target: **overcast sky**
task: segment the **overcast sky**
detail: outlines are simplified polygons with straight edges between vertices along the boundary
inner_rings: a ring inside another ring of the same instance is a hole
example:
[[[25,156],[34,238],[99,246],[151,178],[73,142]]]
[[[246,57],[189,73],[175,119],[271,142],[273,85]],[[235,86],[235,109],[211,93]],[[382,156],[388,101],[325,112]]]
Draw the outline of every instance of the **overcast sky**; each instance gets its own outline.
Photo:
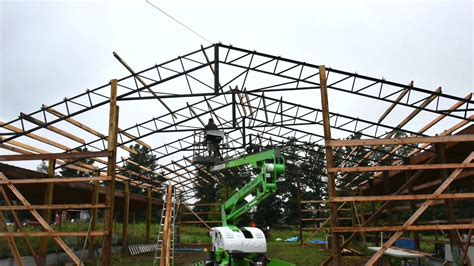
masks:
[[[334,68],[404,83],[414,80],[416,86],[432,90],[442,85],[444,92],[462,97],[473,90],[474,81],[473,66],[473,1],[364,1],[356,4],[351,1],[156,1],[151,2],[188,26],[213,43],[218,42],[316,64],[323,64]],[[1,16],[0,67],[0,121],[9,121],[18,116],[19,112],[30,112],[38,110],[42,104],[52,104],[106,83],[111,79],[129,75],[111,54],[114,50],[137,71],[186,53],[196,50],[209,43],[188,30],[143,1],[0,1]]]
[[[260,1],[153,1],[153,3],[181,21],[212,42],[219,42],[317,64],[325,64],[332,67],[405,83],[415,79],[415,85],[430,89],[443,85],[444,92],[463,96],[473,88],[473,1],[393,1],[381,3],[369,1],[354,4],[350,2]],[[143,1],[1,1],[1,68],[0,72],[1,88],[0,120],[12,120],[20,111],[27,112],[37,110],[42,103],[52,103],[105,83],[112,78],[125,76],[126,72],[111,54],[116,50],[134,69],[138,70],[194,50],[208,43],[190,32]]]

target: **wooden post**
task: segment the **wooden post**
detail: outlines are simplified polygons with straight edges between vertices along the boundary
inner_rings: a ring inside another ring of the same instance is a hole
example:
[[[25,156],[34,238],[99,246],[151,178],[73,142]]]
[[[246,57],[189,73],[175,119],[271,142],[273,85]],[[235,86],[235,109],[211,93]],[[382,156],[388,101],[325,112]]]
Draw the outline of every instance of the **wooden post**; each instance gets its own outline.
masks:
[[[390,188],[389,172],[385,171],[382,173],[384,188],[384,194],[388,196],[389,195],[391,195]],[[393,221],[392,216],[393,215],[388,215],[388,220],[389,224],[392,224]],[[391,205],[387,207],[387,210],[390,214]],[[408,179],[407,180],[408,182]]]
[[[331,133],[329,115],[328,99],[326,74],[326,70],[324,65],[319,66],[320,85],[321,97],[322,111],[324,132],[324,136],[325,142],[331,141]],[[332,228],[337,227],[337,204],[330,202],[331,224],[332,246],[332,253],[334,262],[334,266],[340,266],[341,262],[340,249],[338,235]],[[336,197],[335,179],[335,174],[329,172],[329,169],[334,167],[332,148],[326,145],[325,148],[327,165],[326,165],[328,172],[327,176],[328,180],[328,190],[329,200],[330,200]]]
[[[449,230],[448,235],[450,242],[451,251],[453,263],[457,265],[462,265],[461,260],[461,256],[462,256],[461,252],[462,246],[461,241],[455,230]],[[454,211],[453,201],[445,198],[445,208],[447,223],[452,224],[456,223],[456,218],[455,220],[453,209]],[[440,144],[435,144],[436,151],[438,155],[438,162],[442,164],[446,163],[446,157],[443,144],[439,143]],[[446,169],[440,169],[439,173],[443,182],[448,178],[448,173]],[[447,187],[445,193],[449,193],[450,189],[451,188]]]
[[[413,238],[416,250],[420,250],[420,240],[419,235],[417,231],[414,231],[413,234]],[[409,182],[407,190],[408,190],[408,194],[413,195],[414,195],[413,184],[413,182]],[[414,201],[409,201],[411,213],[413,213],[417,210],[416,205]],[[411,171],[405,171],[405,176],[407,183],[408,181],[412,175],[410,172]],[[408,162],[404,162],[407,164],[408,164]]]
[[[124,197],[123,215],[122,236],[122,254],[126,254],[127,253],[128,243],[128,231],[129,213],[129,209],[130,189],[129,187],[130,181],[128,181],[123,184],[125,184]]]
[[[110,106],[109,115],[108,148],[109,154],[107,166],[107,176],[111,176],[111,180],[107,185],[105,202],[108,207],[105,211],[104,220],[104,232],[105,230],[104,242],[102,252],[103,265],[107,266],[111,265],[111,248],[112,244],[113,222],[115,187],[116,165],[117,138],[118,128],[118,117],[119,109],[117,105],[117,80],[114,79],[110,81],[111,87]]]
[[[365,208],[366,204],[365,203],[361,203],[360,206],[360,220],[361,226],[365,225],[366,222],[365,217]],[[361,233],[361,236],[363,244],[366,245],[367,243],[367,238],[365,232]],[[359,196],[363,196],[362,190],[358,186],[358,192]]]
[[[98,204],[99,200],[99,181],[94,181],[94,184],[92,194],[92,204]],[[95,209],[91,209],[91,231],[95,231],[97,222],[98,210],[97,208],[93,208]],[[90,235],[90,239],[88,245],[88,255],[89,259],[94,257],[95,243],[95,237]],[[96,175],[100,177],[100,171],[97,171]]]
[[[148,243],[150,242],[151,222],[152,208],[152,191],[150,186],[148,189],[147,205],[146,222],[146,231],[145,242]]]
[[[358,220],[356,209],[356,205],[355,207],[356,202],[351,202],[351,210],[350,208],[351,214],[351,222],[354,227],[359,225],[361,224],[357,222]],[[355,196],[355,192],[354,191],[350,194],[353,196]]]
[[[172,203],[173,189],[172,185],[169,185],[167,190],[166,201],[166,210],[163,228],[163,238],[161,248],[160,262],[160,266],[169,266],[170,262],[169,258],[170,254],[169,250],[171,238],[170,240],[170,234],[171,218],[172,220],[171,213]]]
[[[297,198],[298,210],[299,226],[300,244],[301,245],[303,245],[303,224],[302,217],[301,202],[301,198],[300,181],[300,177],[298,174],[296,178],[297,192]]]
[[[374,196],[375,192],[374,194],[374,188],[373,179],[369,178],[368,181],[369,192],[369,196]],[[375,213],[375,202],[371,202],[371,214]],[[375,220],[374,223],[374,225],[377,225],[377,220]]]
[[[48,243],[49,237],[40,237],[39,249],[40,265],[46,265],[47,254],[48,248]],[[50,205],[53,203],[54,183],[47,183],[44,196],[44,202],[43,200],[44,205]],[[51,159],[48,165],[48,178],[54,178],[54,173],[56,161],[57,160]],[[51,209],[43,209],[42,215],[46,223],[50,224],[51,220]]]

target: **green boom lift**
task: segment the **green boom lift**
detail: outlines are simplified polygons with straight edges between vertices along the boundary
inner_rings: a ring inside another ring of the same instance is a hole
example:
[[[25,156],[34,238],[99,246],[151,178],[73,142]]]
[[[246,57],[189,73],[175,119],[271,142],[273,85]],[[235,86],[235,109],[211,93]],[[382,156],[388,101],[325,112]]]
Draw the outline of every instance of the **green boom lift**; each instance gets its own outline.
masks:
[[[230,265],[243,266],[261,265],[278,266],[290,266],[295,264],[289,263],[274,259],[265,258],[267,249],[265,236],[260,229],[253,227],[248,227],[238,228],[236,225],[240,217],[251,210],[255,206],[272,194],[276,192],[278,176],[285,172],[285,164],[284,159],[280,154],[278,150],[272,149],[249,155],[217,164],[210,167],[210,171],[216,171],[224,169],[230,169],[243,166],[251,166],[259,171],[258,175],[247,184],[230,197],[221,207],[222,219],[222,226],[212,228],[210,235],[212,239],[212,248],[206,256],[206,260],[194,264],[194,266],[226,266]],[[253,198],[249,201],[245,200],[250,194]]]

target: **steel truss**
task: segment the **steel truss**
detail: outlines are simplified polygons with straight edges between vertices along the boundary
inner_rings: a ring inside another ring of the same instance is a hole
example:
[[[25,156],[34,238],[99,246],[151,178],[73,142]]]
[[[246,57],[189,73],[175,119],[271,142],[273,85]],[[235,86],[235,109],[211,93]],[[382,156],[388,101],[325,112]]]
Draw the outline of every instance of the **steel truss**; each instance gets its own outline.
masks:
[[[208,182],[217,182],[224,177],[224,173],[207,173],[191,163],[192,153],[197,148],[195,144],[207,118],[212,117],[229,136],[224,155],[230,157],[243,155],[245,145],[252,141],[264,146],[286,146],[291,139],[303,149],[315,149],[328,156],[328,148],[334,151],[335,163],[323,160],[319,163],[321,167],[327,166],[329,180],[334,173],[334,189],[352,186],[354,191],[360,188],[365,189],[372,180],[381,180],[380,171],[363,171],[358,174],[347,173],[345,168],[368,167],[380,167],[387,164],[400,167],[415,154],[437,154],[429,143],[423,144],[396,142],[384,145],[347,145],[346,150],[340,146],[331,148],[327,133],[328,129],[344,137],[357,136],[364,139],[396,139],[400,133],[413,137],[426,138],[437,134],[448,136],[460,131],[474,122],[472,92],[463,98],[445,93],[439,88],[433,91],[414,86],[413,82],[403,84],[326,67],[323,74],[321,66],[226,45],[220,43],[205,47],[135,73],[115,52],[115,57],[130,71],[130,75],[117,80],[117,99],[118,104],[133,101],[157,101],[156,116],[128,125],[119,124],[116,148],[132,154],[139,153],[129,145],[138,144],[147,148],[156,158],[157,166],[154,170],[141,166],[140,172],[127,171],[125,165],[134,163],[128,156],[117,158],[115,173],[118,181],[127,182],[132,186],[160,192],[171,182],[186,198],[193,198],[194,183],[199,179]],[[77,119],[83,114],[94,112],[111,102],[110,83],[103,85],[57,103],[49,105],[29,114],[21,113],[18,118],[0,124],[0,147],[14,153],[24,154],[69,153],[85,148],[92,153],[107,150],[109,137]],[[376,101],[389,107],[377,118],[362,118],[357,114],[331,111],[317,100],[307,104],[301,97],[314,97],[324,90],[328,93],[342,93],[359,101]],[[106,161],[94,158],[94,167],[82,164],[79,159],[70,158],[58,161],[56,167],[66,167],[89,173],[105,173],[110,167]],[[151,145],[147,142],[156,135],[181,134],[172,141]],[[411,124],[422,114],[424,118],[435,115],[430,122],[417,131]],[[76,144],[66,146],[59,140],[42,136],[45,130]],[[401,108],[409,114],[397,123],[390,115]],[[64,128],[65,124],[71,125],[89,136],[84,138],[71,133]],[[48,151],[24,143],[25,139],[32,139],[48,146]],[[441,120],[449,126],[444,132],[429,132]],[[404,149],[410,149],[410,154],[406,155],[399,153]],[[131,110],[120,110],[123,115]]]

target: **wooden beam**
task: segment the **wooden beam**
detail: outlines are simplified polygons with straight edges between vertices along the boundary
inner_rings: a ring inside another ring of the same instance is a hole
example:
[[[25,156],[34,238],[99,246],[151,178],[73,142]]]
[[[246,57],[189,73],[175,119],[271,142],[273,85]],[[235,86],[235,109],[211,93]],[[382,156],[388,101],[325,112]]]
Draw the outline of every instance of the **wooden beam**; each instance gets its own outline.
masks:
[[[171,222],[172,216],[171,218],[173,195],[173,189],[172,185],[168,185],[168,187],[166,197],[166,209],[164,222],[163,229],[163,238],[161,247],[160,262],[160,266],[169,266],[170,264],[169,255],[170,257],[170,245],[171,239],[170,234],[171,226]]]
[[[442,91],[441,87],[438,87],[433,93],[432,95],[426,98],[420,106],[416,107],[417,108],[411,112],[408,116],[395,127],[396,129],[400,129],[410,121],[427,106],[434,100],[439,96],[437,94],[441,93]],[[389,136],[393,136],[397,130],[393,130],[391,133],[387,134]]]
[[[405,144],[428,143],[435,143],[458,142],[474,142],[474,135],[470,134],[465,135],[438,136],[428,137],[409,137],[401,138],[379,139],[364,139],[342,140],[331,140],[325,143],[327,146],[332,147],[359,146],[373,146],[386,145]]]
[[[100,138],[104,139],[108,138],[105,135],[89,127],[84,124],[77,121],[72,118],[67,118],[64,120],[90,133]],[[48,112],[60,118],[61,118],[65,117],[65,115],[56,110],[52,109],[52,108],[45,105],[42,105],[43,109]],[[119,147],[133,154],[138,154],[136,151],[124,145],[123,145]],[[126,136],[128,135],[127,134],[123,132],[122,133]],[[142,143],[137,141],[137,143],[139,143],[143,145]]]
[[[47,129],[55,133],[75,141],[79,143],[84,144],[86,143],[85,140],[65,131],[56,127],[51,125],[47,125],[43,122],[27,114],[20,112],[20,117],[30,122],[39,126]]]
[[[55,116],[59,118],[63,118],[63,119],[71,124],[88,132],[100,138],[104,138],[108,137],[90,127],[82,123],[81,123],[74,119],[69,117],[70,118],[65,118],[66,116],[60,112],[54,109],[53,108],[43,104],[42,109]]]
[[[2,143],[1,145],[0,143],[0,148],[1,148],[18,153],[25,154],[33,154],[32,152],[18,148],[14,146]],[[0,139],[1,141],[1,136]]]
[[[203,167],[199,165],[195,164],[193,164],[193,162],[188,158],[184,157],[182,158],[185,159],[189,163],[193,165],[197,168],[202,171],[207,175],[212,178],[215,182],[219,182],[219,179],[211,173],[208,171]]]
[[[249,110],[249,114],[253,116],[252,113],[253,115],[253,109],[250,103],[250,98],[247,92],[246,88],[243,88],[243,93],[245,96]]]
[[[187,206],[218,206],[222,205],[222,203],[186,203]]]
[[[162,174],[157,172],[152,170],[153,169],[144,166],[135,162],[130,159],[122,157],[122,160],[126,161],[127,163],[132,164],[149,173],[151,173],[158,177],[160,177],[164,175]],[[169,177],[165,177],[166,179],[170,179]],[[150,179],[150,178],[145,176],[145,177]],[[134,173],[137,174],[139,173]]]
[[[194,212],[195,214],[200,215],[215,214],[219,215],[222,213],[219,211],[207,211],[203,212]],[[186,215],[193,214],[193,212],[181,212],[182,215]]]
[[[467,262],[466,260],[468,255],[468,250],[471,243],[472,234],[473,228],[470,228],[468,234],[466,241],[467,240],[463,249],[463,256],[461,262],[463,264]],[[472,221],[473,225],[474,223],[474,218]]]
[[[106,233],[102,249],[102,264],[105,266],[111,266],[112,237],[113,229],[114,200],[115,194],[116,159],[117,151],[118,120],[119,112],[119,108],[117,105],[117,79],[110,80],[111,87],[110,100],[109,116],[108,139],[108,145],[107,149],[110,153],[108,158],[107,175],[111,177],[111,181],[107,184],[105,202],[109,208],[105,210],[104,219],[104,232]]]
[[[199,213],[194,212],[187,204],[183,203],[180,204],[185,207],[185,208],[189,210],[189,212],[195,216],[198,220],[210,230],[212,228],[197,214]],[[184,212],[183,214],[185,214]]]
[[[145,243],[149,243],[151,238],[151,225],[152,207],[152,193],[151,188],[148,188],[147,199],[147,203],[146,222]]]
[[[303,229],[303,223],[301,201],[301,190],[300,177],[298,174],[296,177],[297,200],[298,208],[299,232],[300,246],[303,246],[304,239],[303,238],[303,232],[302,227]]]
[[[474,163],[450,163],[446,164],[439,164],[417,165],[401,165],[379,166],[357,167],[329,168],[328,171],[329,173],[348,172],[376,172],[387,171],[404,170],[402,171],[409,170],[428,170],[451,169],[457,169],[474,168]]]
[[[94,181],[94,184],[92,194],[92,200],[91,198],[92,205],[98,205],[99,203],[99,189],[100,185],[99,181]],[[96,240],[95,237],[91,236],[90,235],[90,239],[88,243],[88,255],[89,259],[90,259],[94,257],[94,252],[96,244]],[[91,210],[91,214],[90,231],[95,231],[97,222],[98,212],[97,208],[95,208]],[[102,204],[105,208],[108,205]],[[100,172],[95,173],[99,175],[100,175]]]
[[[470,93],[464,97],[464,100],[466,101],[459,101],[453,105],[445,112],[437,117],[432,121],[426,125],[421,129],[420,129],[418,133],[422,133],[429,129],[430,128],[443,119],[449,114],[453,111],[456,110],[463,105],[472,98],[472,93]]]
[[[423,225],[399,226],[387,226],[365,227],[337,227],[333,229],[339,233],[356,232],[392,232],[415,231],[424,231],[459,230],[465,230],[474,229],[474,224],[470,223],[466,224],[445,224]]]
[[[49,205],[38,205],[24,206],[20,205],[4,206],[0,206],[0,211],[17,211],[38,210],[51,210],[72,209],[104,209],[108,207],[104,204],[53,204]]]
[[[180,221],[179,223],[180,225],[189,224],[202,224],[203,222],[201,221]],[[220,221],[203,221],[205,222],[203,223],[210,224],[220,224],[223,222],[219,220]]]
[[[39,249],[40,265],[46,265],[48,246],[49,237],[40,237]],[[54,183],[47,183],[44,196],[43,204],[47,206],[52,205],[53,203]],[[50,159],[48,165],[48,179],[54,177],[55,173],[55,166],[56,162],[54,159]],[[42,214],[44,219],[46,223],[51,224],[51,209],[44,209]]]
[[[396,106],[410,90],[413,87],[414,81],[411,81],[408,85],[408,87],[404,88],[402,91],[392,104],[386,110],[380,117],[378,121],[378,123],[382,122],[386,117]]]
[[[134,76],[155,98],[165,107],[174,118],[178,118],[177,117],[173,112],[164,102],[151,88],[147,85],[139,75],[137,75],[129,65],[115,52],[113,52],[114,57]]]
[[[38,141],[49,145],[63,150],[70,150],[70,148],[64,145],[54,141],[52,141],[48,139],[33,133],[29,133],[24,135],[28,137]],[[0,126],[13,132],[17,133],[21,133],[24,131],[23,130],[12,125],[4,123],[5,122],[0,121]],[[11,142],[10,140],[9,143]]]
[[[104,157],[108,156],[108,151],[100,151],[98,152],[79,152],[57,153],[36,154],[16,155],[0,155],[0,161],[12,161],[33,160],[40,160],[63,159],[75,159],[95,157]]]
[[[331,131],[329,113],[326,69],[324,65],[320,65],[319,68],[320,88],[321,96],[322,114],[323,118],[324,138],[326,142],[331,140]],[[336,197],[335,180],[335,176],[334,172],[329,172],[330,169],[334,167],[333,155],[332,150],[327,144],[325,148],[326,152],[326,165],[328,172],[327,177],[328,187],[328,191],[329,199],[332,199]],[[332,242],[332,252],[334,260],[333,259],[334,266],[338,266],[342,265],[341,260],[340,248],[339,243],[339,237],[337,233],[333,230],[331,230]],[[331,216],[330,217],[331,224],[331,228],[337,227],[337,207],[336,203],[330,203]]]
[[[100,231],[95,231],[87,232],[89,231],[79,232],[63,232],[49,231],[45,231],[43,232],[0,232],[0,237],[6,237],[10,236],[15,237],[53,237],[57,239],[57,238],[64,237],[85,237],[88,235],[98,237],[107,235],[105,234],[107,233]],[[74,262],[78,265],[83,265],[80,262],[79,258],[77,258],[77,262],[75,259]],[[68,253],[68,255],[70,254],[74,254],[74,252],[70,251],[73,253]]]
[[[64,177],[50,178],[30,179],[26,179],[4,180],[0,180],[0,184],[28,184],[49,183],[62,183],[83,182],[104,181],[110,181],[112,177],[106,176],[102,176],[98,177]]]
[[[130,191],[129,183],[131,182],[125,182],[124,185],[125,185],[124,192],[123,214],[122,233],[122,254],[126,254],[128,249],[128,232],[129,212]]]
[[[413,240],[415,245],[415,249],[418,250],[420,250],[420,237],[418,233],[419,232],[414,231],[413,234]],[[410,207],[410,213],[414,213],[416,210],[416,205],[414,201],[410,201],[409,203]],[[414,193],[413,186],[413,182],[411,182],[408,186],[408,190],[409,194],[413,195]],[[407,182],[410,178],[410,171],[404,171],[405,179]],[[383,172],[385,173],[389,174],[387,172]]]
[[[474,115],[470,115],[467,120],[463,120],[451,127],[445,130],[441,133],[438,135],[442,136],[446,136],[451,134],[457,130],[461,128],[467,124],[472,123],[471,121],[474,120]],[[415,154],[420,152],[421,150],[422,149],[430,145],[431,144],[423,144],[419,146],[419,147],[408,154],[407,157],[410,157]]]
[[[118,127],[119,133],[120,133],[124,135],[132,140],[150,150],[153,148],[150,145],[139,139],[139,137],[137,137],[127,132],[126,131],[119,128]]]
[[[393,234],[391,238],[381,247],[381,249],[374,254],[367,263],[367,265],[373,265],[383,256],[384,252],[394,244],[403,233],[403,231],[401,230]],[[422,205],[415,213],[413,213],[411,217],[404,223],[403,228],[406,228],[412,225],[424,212],[433,202],[433,200],[426,200]],[[434,195],[442,194],[457,177],[461,173],[463,169],[455,169],[452,173],[438,188],[433,194]],[[467,164],[467,163],[471,162],[474,157],[474,151],[465,159],[463,163]],[[471,228],[474,225],[470,224]]]
[[[328,200],[302,200],[301,203],[304,204],[311,204],[318,203],[322,203],[324,204],[328,202]]]
[[[344,202],[368,202],[391,201],[401,201],[424,200],[430,199],[434,200],[455,199],[470,199],[474,198],[474,193],[451,193],[447,194],[443,194],[435,195],[429,194],[407,195],[389,195],[367,196],[360,196],[338,197],[330,201],[339,203]]]

